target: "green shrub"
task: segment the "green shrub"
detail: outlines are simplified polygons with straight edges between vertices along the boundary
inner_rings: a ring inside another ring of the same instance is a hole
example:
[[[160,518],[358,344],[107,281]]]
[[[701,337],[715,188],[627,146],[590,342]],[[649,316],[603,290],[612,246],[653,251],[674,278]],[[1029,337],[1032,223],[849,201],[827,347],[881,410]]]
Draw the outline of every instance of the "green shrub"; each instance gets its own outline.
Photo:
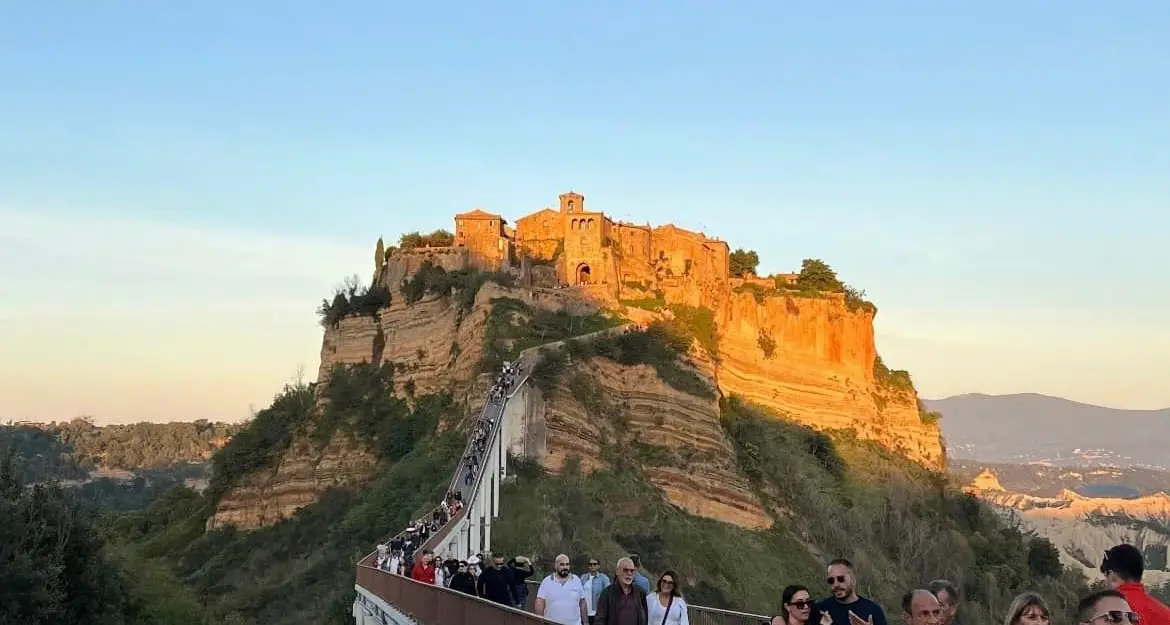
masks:
[[[454,235],[448,231],[440,229],[427,234],[421,234],[417,231],[403,234],[400,237],[398,248],[403,250],[430,247],[449,247],[454,245]]]
[[[389,363],[378,366],[367,363],[337,365],[332,369],[323,391],[327,404],[312,424],[311,437],[320,448],[326,445],[338,430],[351,434],[376,452],[380,460],[393,462],[404,456],[421,440],[434,432],[441,416],[450,411],[454,403],[449,393],[433,394],[415,397],[413,410],[405,401],[394,395],[394,366]],[[413,397],[413,381],[407,381],[412,386],[406,392]]]
[[[775,340],[767,332],[763,331],[759,335],[757,341],[759,347],[767,359],[772,358],[775,352],[776,346]]]
[[[729,272],[732,277],[742,277],[747,274],[755,274],[759,263],[759,257],[756,251],[752,250],[745,250],[741,248],[730,253],[729,258]]]
[[[481,365],[482,371],[496,371],[504,361],[514,360],[524,350],[541,345],[595,332],[620,325],[622,320],[599,313],[590,315],[574,315],[565,310],[552,311],[545,309],[535,309],[522,300],[508,297],[494,298],[486,321],[484,355]]]
[[[775,288],[771,289],[766,288],[758,284],[752,283],[745,283],[732,290],[736,293],[750,293],[758,303],[764,303],[768,297],[781,295],[782,293]]]
[[[910,392],[914,392],[915,388],[909,372],[905,370],[892,370],[887,367],[879,354],[875,358],[873,368],[875,382],[880,385],[895,391]]]
[[[258,470],[274,466],[284,454],[291,444],[295,435],[312,415],[315,403],[315,384],[296,384],[287,386],[274,399],[271,406],[257,413],[246,426],[212,457],[213,473],[207,490],[208,500],[215,502],[242,477]]]
[[[988,614],[1001,615],[1014,595],[1026,589],[1040,590],[1059,613],[1071,607],[1081,586],[1051,558],[1044,544],[1005,523],[982,502],[959,491],[944,474],[935,473],[871,441],[861,440],[852,432],[821,433],[733,397],[721,402],[724,428],[737,453],[737,462],[767,506],[785,519],[785,524],[826,557],[848,557],[867,572],[858,590],[887,606],[896,606],[901,593],[926,579],[943,577],[962,581],[968,621],[991,624]]]
[[[389,306],[391,302],[391,294],[388,288],[382,285],[373,285],[361,288],[356,282],[352,282],[347,286],[339,287],[331,300],[323,299],[317,311],[320,324],[324,328],[334,327],[343,319],[350,316],[374,316],[381,310]]]
[[[714,398],[717,394],[708,381],[693,370],[680,363],[691,343],[691,336],[679,326],[656,321],[645,330],[632,330],[618,335],[594,338],[587,341],[573,341],[568,344],[569,353],[577,358],[603,357],[627,366],[645,364],[652,366],[661,380],[675,389],[703,398]]]
[[[709,308],[676,304],[669,307],[674,316],[673,320],[664,321],[666,326],[670,327],[673,334],[690,337],[698,341],[701,346],[712,360],[718,361],[718,333],[713,311]]]
[[[448,271],[428,260],[423,262],[416,273],[403,283],[403,294],[408,305],[419,301],[427,294],[443,297],[453,296],[462,313],[470,310],[482,285],[490,281],[508,287],[514,286],[515,280],[513,276],[505,272],[483,272],[475,270],[466,270]]]

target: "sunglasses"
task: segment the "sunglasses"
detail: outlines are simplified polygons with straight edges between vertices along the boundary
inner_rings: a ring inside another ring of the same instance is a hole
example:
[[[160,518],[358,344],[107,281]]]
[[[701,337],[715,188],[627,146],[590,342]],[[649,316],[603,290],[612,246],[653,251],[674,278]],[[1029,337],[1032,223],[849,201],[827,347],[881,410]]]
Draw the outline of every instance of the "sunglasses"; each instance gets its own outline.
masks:
[[[588,562],[589,566],[598,566],[599,564],[599,562],[592,561],[594,562]]]
[[[668,585],[673,586],[674,584],[674,580],[664,579],[660,581],[660,585]]]
[[[1116,624],[1120,624],[1127,621],[1131,624],[1136,624],[1140,622],[1141,618],[1138,613],[1129,611],[1112,610],[1096,615],[1087,622],[1092,622],[1100,619],[1104,619],[1110,623]]]
[[[827,583],[831,586],[834,582],[841,583],[845,583],[848,576],[840,575],[835,577],[831,576],[826,579]]]
[[[798,609],[805,609],[810,608],[815,604],[809,600],[799,600],[788,604]]]

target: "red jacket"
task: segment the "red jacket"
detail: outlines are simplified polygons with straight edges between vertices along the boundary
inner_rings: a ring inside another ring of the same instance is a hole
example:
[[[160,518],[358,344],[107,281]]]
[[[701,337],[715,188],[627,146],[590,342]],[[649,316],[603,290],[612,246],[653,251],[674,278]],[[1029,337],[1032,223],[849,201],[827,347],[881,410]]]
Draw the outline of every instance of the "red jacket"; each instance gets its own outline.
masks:
[[[1141,625],[1170,625],[1170,609],[1164,604],[1149,595],[1141,583],[1124,583],[1117,588],[1125,597],[1132,610],[1141,616]]]
[[[431,584],[435,584],[435,570],[433,566],[425,565],[420,561],[416,562],[411,573],[411,578],[417,581]],[[1165,624],[1170,625],[1170,623]]]

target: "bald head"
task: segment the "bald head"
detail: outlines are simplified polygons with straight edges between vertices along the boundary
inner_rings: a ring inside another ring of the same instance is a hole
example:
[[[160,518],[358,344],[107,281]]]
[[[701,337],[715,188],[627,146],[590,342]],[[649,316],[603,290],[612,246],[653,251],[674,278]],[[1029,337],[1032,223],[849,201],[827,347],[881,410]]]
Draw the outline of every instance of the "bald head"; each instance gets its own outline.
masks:
[[[558,578],[567,578],[570,574],[570,560],[568,556],[564,554],[558,554],[554,561],[555,571]]]
[[[908,625],[939,625],[941,616],[941,605],[933,593],[925,589],[916,589],[910,591],[903,596],[902,605],[905,620]]]

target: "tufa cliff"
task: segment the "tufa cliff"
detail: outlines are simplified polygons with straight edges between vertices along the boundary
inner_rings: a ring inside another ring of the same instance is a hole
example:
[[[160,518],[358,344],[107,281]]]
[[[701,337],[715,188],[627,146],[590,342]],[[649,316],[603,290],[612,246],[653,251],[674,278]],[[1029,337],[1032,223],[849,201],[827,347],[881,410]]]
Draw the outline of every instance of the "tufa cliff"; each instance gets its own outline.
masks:
[[[369,294],[351,293],[323,306],[324,332],[318,383],[327,382],[333,366],[352,363],[392,363],[396,394],[407,398],[449,392],[462,418],[480,411],[492,367],[529,349],[534,362],[567,356],[557,375],[525,387],[507,407],[512,455],[534,459],[554,472],[578,461],[583,470],[637,462],[671,503],[695,514],[750,528],[768,527],[772,520],[740,471],[720,419],[720,399],[735,395],[804,424],[827,430],[850,430],[935,469],[946,465],[938,423],[921,411],[909,375],[882,367],[874,342],[872,305],[859,305],[838,281],[823,290],[797,285],[795,273],[771,279],[730,277],[727,243],[670,225],[654,228],[613,222],[598,211],[584,211],[584,196],[564,194],[559,212],[547,208],[519,220],[514,231],[501,216],[478,210],[456,216],[456,233],[430,239],[437,242],[384,250],[379,239]],[[240,480],[224,494],[207,526],[255,527],[274,523],[318,498],[330,486],[362,484],[376,472],[377,457],[340,432],[322,446],[300,431],[279,461]],[[573,346],[558,343],[559,357],[537,347],[622,324],[643,327],[654,322],[685,326],[692,339],[679,364],[574,352]]]

